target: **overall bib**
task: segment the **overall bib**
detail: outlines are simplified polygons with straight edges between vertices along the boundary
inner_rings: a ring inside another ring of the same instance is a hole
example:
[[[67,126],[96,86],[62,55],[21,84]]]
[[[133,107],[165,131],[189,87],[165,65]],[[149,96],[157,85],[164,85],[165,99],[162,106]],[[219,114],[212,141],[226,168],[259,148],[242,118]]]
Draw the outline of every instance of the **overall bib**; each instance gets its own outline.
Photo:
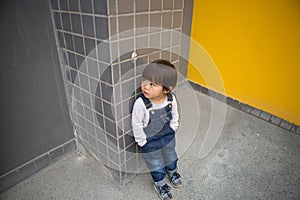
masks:
[[[178,158],[175,149],[175,132],[170,126],[170,122],[172,118],[172,103],[170,103],[166,106],[160,109],[150,109],[152,105],[149,99],[142,95],[141,98],[142,98],[147,109],[149,109],[149,121],[147,127],[144,128],[144,131],[147,137],[147,142],[144,146],[140,148],[143,158],[147,166],[151,173],[152,177],[155,182],[158,182],[164,179],[166,175],[166,171],[172,171],[177,170],[177,162]],[[172,94],[168,94],[167,98],[169,102],[173,102]]]

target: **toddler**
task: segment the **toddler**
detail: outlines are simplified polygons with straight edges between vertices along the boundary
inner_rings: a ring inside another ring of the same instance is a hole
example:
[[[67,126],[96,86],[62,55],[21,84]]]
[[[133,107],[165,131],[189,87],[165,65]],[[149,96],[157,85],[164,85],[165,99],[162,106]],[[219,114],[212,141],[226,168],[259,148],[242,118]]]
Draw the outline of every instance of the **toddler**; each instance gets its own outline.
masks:
[[[177,171],[177,164],[178,158],[175,149],[175,132],[179,125],[178,121],[179,117],[177,107],[176,97],[171,92],[176,85],[177,81],[177,72],[173,64],[166,60],[159,59],[146,66],[143,72],[141,88],[142,94],[136,100],[134,104],[132,116],[132,124],[134,137],[140,148],[140,151],[145,162],[151,174],[154,183],[154,187],[161,199],[166,200],[172,199],[172,195],[170,192],[170,188],[166,182],[166,175],[171,183],[176,189],[182,185],[181,177]]]

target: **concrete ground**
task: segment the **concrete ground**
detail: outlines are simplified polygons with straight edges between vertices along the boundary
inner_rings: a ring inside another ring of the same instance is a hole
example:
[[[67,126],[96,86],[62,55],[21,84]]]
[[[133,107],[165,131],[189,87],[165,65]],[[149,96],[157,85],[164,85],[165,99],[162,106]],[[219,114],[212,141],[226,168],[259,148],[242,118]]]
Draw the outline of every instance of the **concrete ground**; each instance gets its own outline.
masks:
[[[227,106],[225,122],[222,132],[214,148],[203,158],[199,158],[199,150],[208,127],[211,115],[210,98],[197,92],[201,116],[196,135],[192,142],[180,157],[179,165],[184,184],[182,188],[171,190],[175,199],[210,199],[214,200],[223,199],[300,199],[300,135],[286,131],[269,123]],[[152,187],[151,178],[148,173],[139,174],[130,182],[124,186],[118,187],[105,175],[99,169],[99,163],[90,156],[79,151],[76,152],[37,173],[1,194],[0,199],[34,199],[38,200],[45,199],[91,199],[128,200],[137,199],[148,200],[159,199]]]

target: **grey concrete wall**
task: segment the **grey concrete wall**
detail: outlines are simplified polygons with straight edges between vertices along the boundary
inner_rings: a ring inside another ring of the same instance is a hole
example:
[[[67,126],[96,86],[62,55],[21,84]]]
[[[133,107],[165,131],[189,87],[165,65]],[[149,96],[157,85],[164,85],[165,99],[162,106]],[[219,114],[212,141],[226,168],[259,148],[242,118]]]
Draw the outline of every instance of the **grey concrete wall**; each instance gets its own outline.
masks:
[[[48,1],[29,0],[31,1],[14,0],[10,1],[1,1],[0,21],[2,26],[0,34],[1,54],[0,93],[0,124],[0,189],[3,190],[49,164],[65,153],[75,148],[75,144],[63,147],[74,138],[73,132],[66,99],[54,35]]]

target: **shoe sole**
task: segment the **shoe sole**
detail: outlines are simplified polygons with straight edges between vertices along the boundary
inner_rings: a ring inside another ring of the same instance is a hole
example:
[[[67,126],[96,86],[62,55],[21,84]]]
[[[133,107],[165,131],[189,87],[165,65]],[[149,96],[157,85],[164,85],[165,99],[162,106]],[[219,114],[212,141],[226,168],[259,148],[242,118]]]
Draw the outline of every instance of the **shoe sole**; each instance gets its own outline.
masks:
[[[163,199],[160,195],[160,194],[155,185],[154,183],[153,186],[158,195],[161,200],[163,200]],[[170,200],[175,200],[172,198],[174,197],[170,198]]]
[[[176,186],[176,185],[171,182],[173,181],[171,181],[169,176],[167,175],[171,184],[174,188],[180,188],[182,186],[182,182],[181,184]]]
[[[182,184],[178,185],[173,184],[170,180],[171,185],[175,188],[179,188],[182,187]]]

